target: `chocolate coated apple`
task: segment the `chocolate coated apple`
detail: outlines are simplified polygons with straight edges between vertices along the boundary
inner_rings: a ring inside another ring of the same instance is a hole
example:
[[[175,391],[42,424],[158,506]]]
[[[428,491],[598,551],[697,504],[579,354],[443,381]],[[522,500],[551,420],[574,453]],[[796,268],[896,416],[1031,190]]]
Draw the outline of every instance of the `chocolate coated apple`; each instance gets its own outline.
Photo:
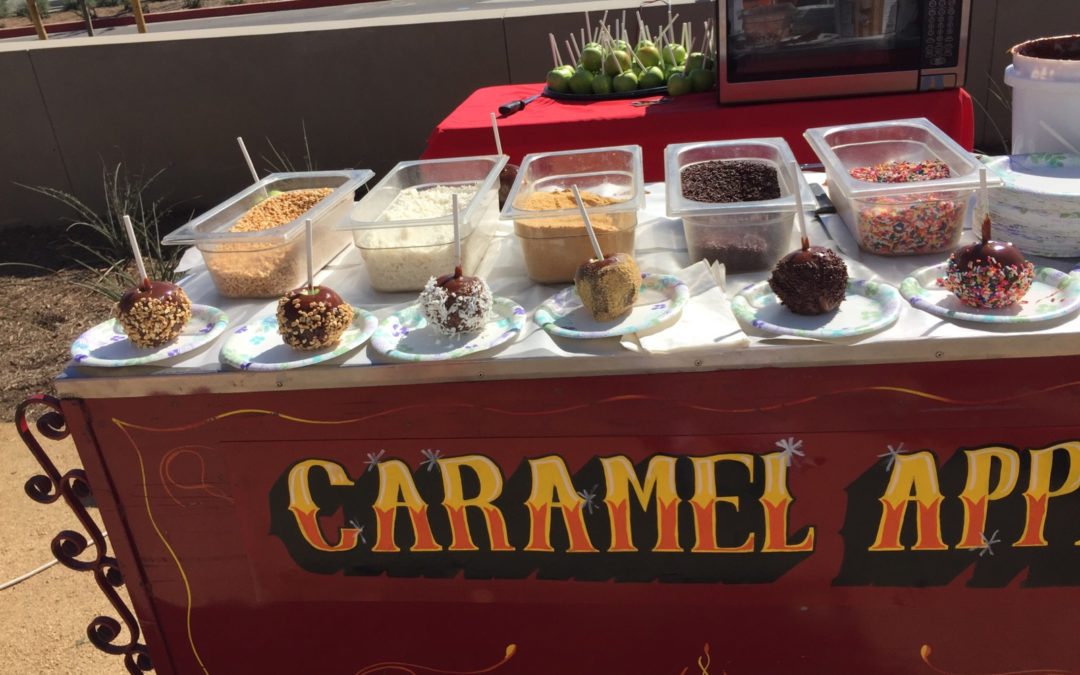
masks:
[[[845,298],[848,277],[846,265],[831,249],[818,246],[809,246],[804,241],[804,248],[788,254],[777,263],[768,282],[771,288],[783,305],[796,314],[807,315],[817,315],[835,310]]]
[[[460,267],[456,267],[453,274],[444,275],[438,278],[431,277],[419,297],[419,302],[422,313],[438,332],[448,336],[478,332],[485,326],[493,305],[493,297],[486,283],[478,277],[464,276]]]
[[[575,276],[575,287],[578,295],[584,305],[596,321],[612,321],[629,312],[637,300],[641,281],[641,274],[633,257],[625,253],[617,253],[600,259],[591,259],[578,267]]]
[[[127,291],[114,308],[114,313],[120,325],[131,342],[140,348],[150,348],[159,347],[172,341],[178,336],[191,318],[191,303],[183,289],[173,283],[144,279],[140,285]]]
[[[284,343],[297,350],[312,351],[336,345],[343,334],[352,324],[355,311],[333,290],[327,286],[304,287],[290,291],[279,299],[276,313],[279,333]]]

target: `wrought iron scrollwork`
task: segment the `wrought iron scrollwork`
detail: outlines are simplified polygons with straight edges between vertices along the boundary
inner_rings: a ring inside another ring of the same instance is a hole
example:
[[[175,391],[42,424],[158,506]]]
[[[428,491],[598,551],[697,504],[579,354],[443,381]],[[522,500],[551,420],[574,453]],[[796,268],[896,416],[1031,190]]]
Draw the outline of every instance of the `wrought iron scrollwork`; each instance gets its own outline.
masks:
[[[16,411],[16,422],[20,436],[46,474],[31,477],[25,484],[26,494],[37,503],[50,504],[62,498],[82,525],[89,538],[79,532],[64,530],[54,537],[51,544],[52,553],[61,564],[75,571],[92,572],[96,582],[120,617],[97,616],[87,626],[87,637],[94,646],[106,653],[123,656],[127,671],[133,675],[152,671],[151,659],[145,644],[140,642],[140,628],[134,615],[116,589],[125,584],[117,560],[107,554],[105,535],[83,505],[92,492],[83,469],[72,469],[61,475],[37,439],[25,414],[33,406],[43,406],[49,409],[39,417],[34,425],[41,436],[51,440],[61,440],[70,435],[58,399],[47,395],[34,395],[19,405]],[[94,549],[94,557],[87,559],[80,558],[92,545]],[[128,633],[128,642],[118,642],[123,626]]]

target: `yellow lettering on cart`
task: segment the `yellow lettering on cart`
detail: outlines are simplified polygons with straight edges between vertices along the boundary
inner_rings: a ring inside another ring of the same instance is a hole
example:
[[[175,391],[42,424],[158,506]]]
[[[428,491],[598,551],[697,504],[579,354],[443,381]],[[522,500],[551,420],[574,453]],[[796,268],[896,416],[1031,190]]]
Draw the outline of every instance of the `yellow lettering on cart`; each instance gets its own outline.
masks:
[[[397,510],[402,507],[406,508],[415,536],[414,544],[407,550],[414,552],[428,552],[442,550],[434,538],[427,515],[427,505],[420,496],[412,477],[409,467],[400,460],[381,461],[377,466],[379,473],[379,491],[373,506],[378,526],[375,544],[371,550],[375,552],[396,552],[400,550],[394,540],[394,534]]]
[[[764,510],[764,541],[761,552],[765,553],[780,552],[799,552],[812,551],[814,547],[814,528],[810,527],[801,541],[796,543],[788,543],[790,505],[794,502],[787,484],[787,457],[783,451],[763,455],[765,486],[760,501]]]
[[[479,508],[487,525],[491,551],[509,551],[514,549],[509,543],[506,524],[502,512],[492,502],[502,494],[503,476],[498,466],[490,459],[481,455],[466,455],[449,458],[441,458],[437,460],[442,476],[444,491],[443,505],[448,514],[452,536],[449,551],[474,551],[478,549],[473,540],[466,512],[467,507]],[[461,469],[468,467],[480,485],[476,496],[465,499]]]
[[[1020,468],[1020,456],[1016,451],[1003,447],[990,446],[982,448],[964,451],[967,458],[967,475],[965,485],[959,497],[964,509],[963,529],[957,548],[973,549],[982,547],[987,520],[989,503],[1002,499],[1009,495],[1016,485]],[[999,465],[1000,471],[996,486],[990,487],[992,467],[995,462]]]
[[[690,502],[693,508],[695,531],[695,543],[691,552],[700,553],[737,553],[754,551],[754,532],[749,533],[743,544],[733,547],[721,547],[717,545],[716,518],[716,503],[726,503],[732,505],[737,512],[739,508],[739,498],[735,496],[721,496],[717,494],[716,477],[716,465],[721,462],[734,462],[744,465],[748,472],[748,481],[753,481],[753,455],[740,453],[733,453],[691,458],[694,471],[695,487],[693,496]]]
[[[1031,463],[1029,485],[1023,496],[1028,507],[1024,532],[1014,546],[1022,547],[1048,546],[1044,533],[1049,499],[1069,494],[1080,488],[1080,442],[1073,441],[1030,451]],[[1050,484],[1054,458],[1059,451],[1065,452],[1069,464],[1066,477],[1058,489],[1051,489]],[[1075,544],[1080,545],[1080,540]]]
[[[350,479],[341,465],[327,460],[310,459],[299,462],[291,468],[288,478],[288,485],[290,501],[289,508],[292,512],[303,537],[316,550],[330,552],[348,551],[356,547],[359,536],[359,530],[355,528],[339,528],[339,543],[331,544],[325,540],[318,521],[319,506],[314,502],[310,489],[310,473],[313,468],[323,469],[331,486],[351,486],[355,483]]]
[[[633,463],[625,456],[600,457],[605,479],[605,503],[609,516],[611,528],[611,542],[608,552],[633,552],[638,550],[633,543],[630,508],[631,493],[635,496],[642,509],[647,509],[650,498],[656,498],[657,538],[652,551],[657,552],[681,552],[678,541],[678,500],[675,469],[677,457],[655,456],[649,460],[643,484],[639,481]]]
[[[876,540],[867,550],[874,551],[904,551],[900,539],[909,504],[915,502],[917,515],[917,538],[912,550],[925,551],[949,549],[942,539],[940,509],[943,498],[939,486],[936,462],[932,453],[923,451],[896,457],[885,493],[880,499],[883,509]]]
[[[568,553],[598,552],[590,540],[582,511],[585,501],[576,492],[565,464],[560,456],[551,455],[528,460],[532,479],[532,491],[526,503],[530,514],[530,537],[524,551],[554,551],[550,539],[552,511],[559,508],[569,539]]]

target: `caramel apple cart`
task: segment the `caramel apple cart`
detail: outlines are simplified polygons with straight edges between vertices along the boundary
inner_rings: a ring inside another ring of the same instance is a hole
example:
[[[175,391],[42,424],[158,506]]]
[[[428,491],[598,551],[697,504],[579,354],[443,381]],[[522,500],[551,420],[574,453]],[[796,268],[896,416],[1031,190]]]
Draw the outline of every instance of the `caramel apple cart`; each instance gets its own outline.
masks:
[[[58,534],[53,549],[66,565],[93,573],[117,610],[89,626],[96,645],[123,656],[132,672],[152,667],[159,673],[755,673],[1063,672],[1080,669],[1075,636],[1080,612],[1080,322],[1076,315],[1034,327],[980,327],[935,317],[905,305],[895,326],[860,340],[826,342],[753,335],[746,343],[704,334],[698,347],[662,354],[627,350],[615,340],[555,340],[529,322],[519,340],[496,353],[434,363],[391,363],[366,348],[319,366],[276,372],[243,372],[219,364],[220,342],[156,367],[118,369],[69,368],[57,382],[58,399],[34,397],[19,410],[19,424],[46,472],[26,485],[39,502],[65,498],[89,532]],[[663,217],[664,185],[650,184],[636,244],[643,269],[678,271],[687,263],[679,223]],[[518,248],[503,235],[484,260],[493,289],[531,309],[556,289],[532,286],[523,276]],[[376,294],[368,288],[358,253],[350,248],[320,276],[357,305],[383,314],[409,297]],[[835,237],[853,269],[895,284],[927,259],[862,256],[831,215],[816,238]],[[222,307],[232,330],[269,310],[270,302],[225,301],[198,267],[186,285],[194,301]],[[61,475],[47,457],[48,439],[71,433],[86,469]],[[102,513],[113,554],[79,503],[88,484]],[[764,275],[728,279],[729,294]],[[123,582],[131,595],[130,612],[113,590]],[[26,415],[47,408],[34,429]]]

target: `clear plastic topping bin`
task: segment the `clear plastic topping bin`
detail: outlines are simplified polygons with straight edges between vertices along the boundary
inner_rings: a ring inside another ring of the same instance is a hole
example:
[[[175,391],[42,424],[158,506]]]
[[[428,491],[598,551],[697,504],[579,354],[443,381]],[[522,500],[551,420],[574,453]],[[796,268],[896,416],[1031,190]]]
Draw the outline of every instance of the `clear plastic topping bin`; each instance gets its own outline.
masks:
[[[800,190],[805,208],[812,208],[815,198],[801,172],[792,170],[794,155],[784,138],[758,138],[723,141],[700,142],[669,145],[665,151],[665,170],[668,217],[682,219],[690,262],[701,260],[723,263],[730,274],[771,269],[780,258],[790,251],[792,233],[797,209],[794,190]],[[778,198],[765,200],[718,203],[695,201],[683,195],[682,171],[691,166],[708,161],[762,163],[776,170],[780,194]]]
[[[457,192],[459,201],[459,226],[462,250],[462,270],[465,275],[473,275],[491,242],[498,224],[499,175],[508,160],[505,155],[400,162],[353,209],[350,217],[338,226],[352,231],[354,243],[363,257],[372,288],[382,292],[420,291],[429,279],[454,272],[456,256],[450,195]]]
[[[979,185],[978,160],[925,118],[890,121],[808,129],[804,136],[823,164],[828,177],[829,192],[839,214],[863,250],[880,255],[912,255],[944,252],[956,246]],[[949,178],[907,182],[870,182],[852,178],[851,170],[895,161],[918,162],[938,160],[949,166]],[[991,187],[1002,184],[999,178],[992,177],[987,180]]]
[[[641,148],[635,145],[532,154],[526,156],[502,212],[502,218],[513,220],[515,233],[521,245],[529,278],[538,283],[560,283],[573,281],[577,267],[594,256],[579,210],[568,192],[576,184],[582,193],[601,248],[606,256],[619,252],[633,254],[638,213],[644,204],[644,196]]]
[[[346,218],[354,202],[354,192],[374,176],[369,169],[271,174],[165,237],[163,244],[195,245],[199,250],[221,296],[237,298],[263,298],[280,296],[304,283],[306,276],[305,220],[311,219],[313,228],[313,265],[318,271],[348,245],[348,234],[333,229],[336,222]],[[266,194],[321,188],[332,189],[331,193],[300,216],[278,226],[256,231],[231,231],[237,223],[251,208],[264,201]]]

